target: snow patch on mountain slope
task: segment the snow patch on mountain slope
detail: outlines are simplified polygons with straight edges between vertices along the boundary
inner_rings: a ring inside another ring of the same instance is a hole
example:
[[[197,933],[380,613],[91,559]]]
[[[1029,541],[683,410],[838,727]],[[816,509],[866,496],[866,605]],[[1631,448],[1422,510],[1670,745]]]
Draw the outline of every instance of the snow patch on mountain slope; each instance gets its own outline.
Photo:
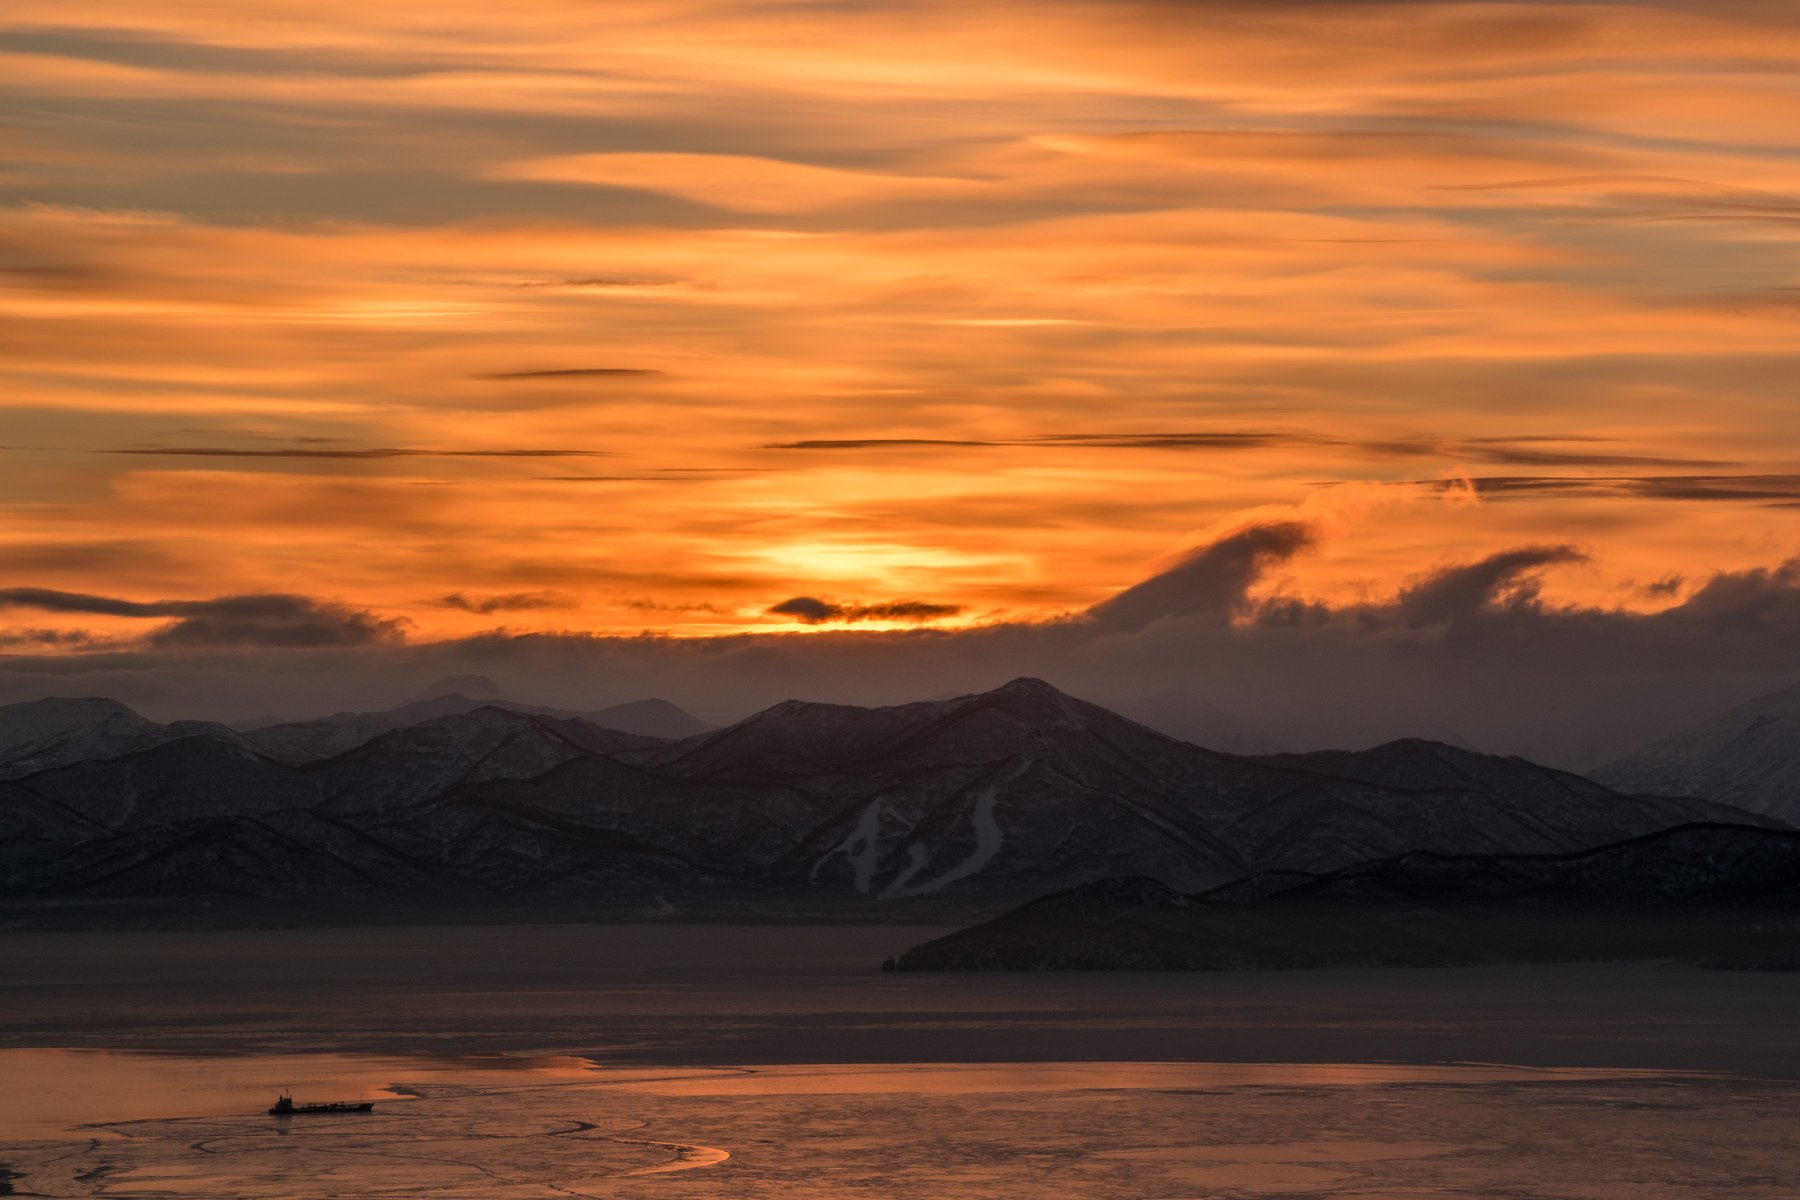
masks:
[[[912,848],[913,860],[906,872],[882,891],[883,898],[905,898],[937,892],[954,883],[977,874],[997,856],[1005,844],[1005,835],[998,823],[995,812],[1001,790],[1031,766],[1027,761],[1019,765],[1003,779],[993,783],[977,796],[970,816],[977,844],[974,851],[964,860],[946,872],[920,884],[911,884],[910,880],[924,864],[916,844]]]
[[[814,862],[810,872],[810,880],[816,883],[820,871],[830,860],[841,854],[847,858],[853,870],[853,885],[858,892],[866,895],[870,893],[880,857],[880,824],[883,806],[883,800],[878,796],[864,808],[856,825],[845,839]]]

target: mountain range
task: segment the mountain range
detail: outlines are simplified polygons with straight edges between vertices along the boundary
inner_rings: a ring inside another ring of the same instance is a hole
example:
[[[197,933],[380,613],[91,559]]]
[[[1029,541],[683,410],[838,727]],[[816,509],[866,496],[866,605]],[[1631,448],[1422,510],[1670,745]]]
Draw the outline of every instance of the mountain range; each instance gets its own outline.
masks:
[[[1747,702],[1709,720],[1660,740],[1595,772],[1596,778],[1614,787],[1660,793],[1703,796],[1776,817],[1791,824],[1800,824],[1800,684]]]
[[[74,900],[259,900],[284,912],[331,904],[364,912],[399,905],[638,915],[870,914],[928,910],[980,912],[1093,880],[1150,875],[1185,895],[1258,874],[1314,875],[1403,854],[1566,854],[1692,823],[1779,824],[1714,800],[1629,794],[1565,772],[1425,741],[1397,741],[1368,751],[1245,757],[1184,743],[1027,678],[990,692],[878,709],[788,701],[729,726],[671,738],[601,724],[607,714],[686,715],[657,702],[579,715],[458,695],[431,697],[398,710],[239,730],[203,721],[158,725],[109,700],[51,700],[0,708],[0,897],[37,907]]]
[[[714,728],[664,700],[650,699],[587,712],[526,704],[495,696],[475,697],[452,691],[423,697],[391,709],[374,712],[341,712],[322,718],[293,722],[266,721],[234,726],[202,721],[152,722],[117,701],[101,698],[52,698],[0,706],[0,779],[92,759],[116,757],[164,743],[202,736],[239,744],[257,753],[291,765],[312,762],[354,749],[381,735],[439,718],[465,715],[486,707],[524,714],[576,720],[607,729],[665,739],[688,737]]]

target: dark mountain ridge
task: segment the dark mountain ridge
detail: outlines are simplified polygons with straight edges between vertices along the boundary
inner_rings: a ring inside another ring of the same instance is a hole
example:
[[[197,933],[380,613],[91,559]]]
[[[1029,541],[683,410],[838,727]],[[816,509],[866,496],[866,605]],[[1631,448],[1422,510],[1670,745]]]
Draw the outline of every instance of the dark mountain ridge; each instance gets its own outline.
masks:
[[[1192,892],[1265,871],[1320,873],[1416,849],[1445,853],[1566,852],[1698,820],[1757,820],[1712,802],[1628,796],[1560,772],[1427,743],[1398,743],[1359,755],[1237,757],[1186,744],[1029,679],[982,694],[874,709],[788,701],[726,728],[671,742],[602,728],[584,720],[487,705],[391,729],[330,757],[296,764],[268,754],[225,726],[141,727],[113,708],[94,708],[101,735],[72,735],[59,714],[61,744],[99,746],[100,756],[0,777],[0,894],[17,899],[237,896],[290,904],[540,904],[619,914],[769,911],[839,915],[931,907],[965,912],[1108,876],[1151,875]]]

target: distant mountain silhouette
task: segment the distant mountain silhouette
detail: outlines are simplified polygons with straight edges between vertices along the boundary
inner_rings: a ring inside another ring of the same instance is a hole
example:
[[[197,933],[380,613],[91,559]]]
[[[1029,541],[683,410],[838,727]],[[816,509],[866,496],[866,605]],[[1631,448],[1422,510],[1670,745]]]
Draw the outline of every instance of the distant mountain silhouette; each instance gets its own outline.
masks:
[[[52,698],[0,706],[0,778],[15,778],[48,768],[122,755],[195,736],[207,736],[238,744],[291,765],[316,762],[345,752],[388,732],[486,708],[579,721],[601,728],[653,738],[685,738],[714,728],[664,700],[647,699],[584,713],[505,700],[481,700],[458,694],[443,694],[417,700],[393,709],[366,713],[342,712],[316,720],[232,726],[206,721],[153,722],[113,699],[97,698]]]
[[[0,706],[0,778],[18,777],[44,769],[123,754],[198,735],[211,735],[233,741],[237,735],[231,728],[210,722],[180,721],[165,725],[151,721],[111,698],[51,698]]]
[[[310,721],[279,723],[242,730],[245,740],[262,752],[289,763],[305,763],[346,751],[384,733],[445,716],[460,715],[491,706],[520,713],[584,721],[602,728],[660,738],[688,737],[714,728],[666,701],[655,699],[632,702],[592,711],[579,711],[529,704],[498,698],[477,698],[454,692],[425,697],[388,710],[367,713],[343,712]]]
[[[1317,874],[1413,851],[1459,854],[1571,852],[1699,820],[1756,824],[1758,819],[1711,801],[1628,796],[1566,773],[1426,742],[1401,742],[1360,753],[1240,758],[1180,742],[1028,678],[985,693],[878,709],[788,701],[726,728],[671,741],[603,727],[587,719],[488,705],[419,718],[382,731],[336,718],[245,733],[201,722],[159,726],[107,701],[54,702],[0,721],[0,744],[20,753],[0,767],[0,894],[16,898],[261,897],[274,902],[571,905],[609,911],[872,913],[877,907],[1011,904],[1054,889],[1116,876],[1151,875],[1189,893],[1262,872]],[[331,724],[354,727],[355,745],[313,758]],[[420,703],[459,709],[470,701],[452,695]]]
[[[419,693],[414,700],[427,700],[445,696],[466,696],[489,702],[503,699],[503,691],[493,679],[483,674],[457,674],[440,678]]]
[[[1449,855],[1415,852],[1323,875],[1262,874],[1202,893],[1184,894],[1152,879],[1104,880],[1033,901],[990,921],[916,947],[892,964],[903,970],[984,969],[1214,969],[1469,965],[1494,962],[1670,958],[1730,966],[1800,968],[1800,831],[1709,824],[1685,826],[1577,853],[1557,855]]]
[[[1800,684],[1750,701],[1712,719],[1654,743],[1596,771],[1596,778],[1619,787],[1658,794],[1702,796],[1795,824],[1800,822]]]

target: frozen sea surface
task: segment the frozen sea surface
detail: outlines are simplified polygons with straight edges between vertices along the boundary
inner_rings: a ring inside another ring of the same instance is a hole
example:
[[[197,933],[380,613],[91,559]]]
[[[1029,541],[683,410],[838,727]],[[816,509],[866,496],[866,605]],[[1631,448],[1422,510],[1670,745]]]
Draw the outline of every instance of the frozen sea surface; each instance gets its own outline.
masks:
[[[822,1065],[656,1070],[528,1061],[515,1065],[313,1059],[292,1069],[307,1078],[363,1078],[388,1098],[371,1115],[269,1118],[247,1102],[218,1113],[94,1122],[7,1147],[18,1193],[56,1196],[321,1197],[543,1197],[547,1196],[920,1197],[1344,1197],[1461,1196],[1596,1200],[1674,1196],[1793,1197],[1800,1185],[1792,1132],[1800,1123],[1800,1089],[1774,1082],[1612,1070],[1554,1070],[1483,1065],[1125,1063]],[[192,1059],[76,1052],[101,1059],[75,1069],[82,1076],[212,1073],[221,1102],[279,1065],[260,1058]],[[35,1083],[29,1051],[0,1052],[12,1086]]]
[[[1645,966],[1189,975],[880,975],[875,963],[933,930],[546,927],[190,933],[0,935],[0,1194],[132,1197],[957,1197],[1468,1197],[1497,1200],[1800,1196],[1800,978]],[[272,1118],[263,1114],[281,1086],[305,1099],[377,1099],[368,1116]]]

